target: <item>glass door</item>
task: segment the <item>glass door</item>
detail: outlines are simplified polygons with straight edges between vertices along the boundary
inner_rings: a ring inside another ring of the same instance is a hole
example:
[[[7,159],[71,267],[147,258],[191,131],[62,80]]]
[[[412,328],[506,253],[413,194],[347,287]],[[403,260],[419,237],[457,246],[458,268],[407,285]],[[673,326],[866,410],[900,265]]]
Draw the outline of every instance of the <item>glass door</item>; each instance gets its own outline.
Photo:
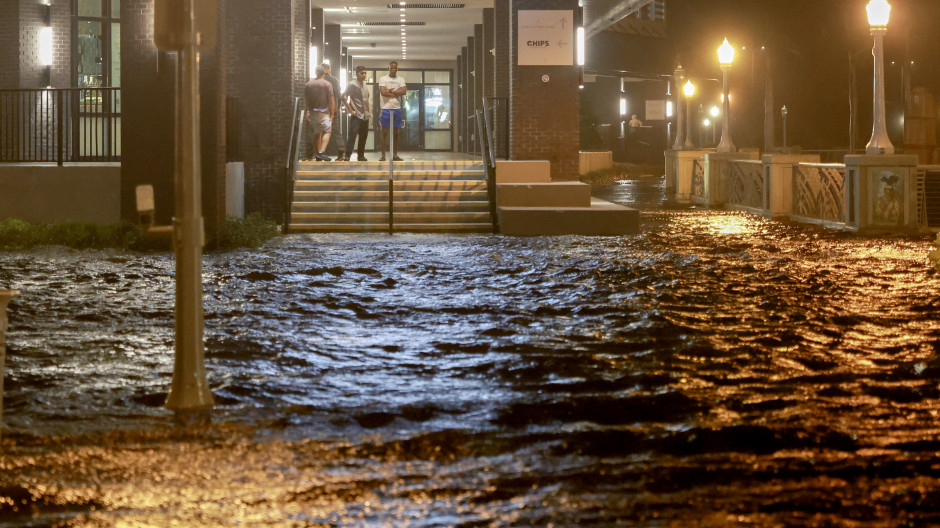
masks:
[[[400,139],[401,139],[400,150],[405,151],[423,150],[423,124],[421,118],[422,112],[423,92],[424,90],[423,85],[409,84],[407,93],[403,98],[402,103],[404,123],[404,129],[401,134]]]

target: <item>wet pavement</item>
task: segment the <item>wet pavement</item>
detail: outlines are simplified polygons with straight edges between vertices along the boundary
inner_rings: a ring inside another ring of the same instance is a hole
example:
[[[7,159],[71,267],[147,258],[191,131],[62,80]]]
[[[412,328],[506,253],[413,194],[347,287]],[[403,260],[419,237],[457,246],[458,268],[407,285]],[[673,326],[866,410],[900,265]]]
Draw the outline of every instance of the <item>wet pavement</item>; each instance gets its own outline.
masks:
[[[940,276],[929,260],[932,236],[868,237],[767,220],[737,212],[661,208],[662,180],[644,179],[596,189],[596,195],[642,208],[640,234],[621,237],[506,237],[486,235],[297,235],[280,238],[261,249],[209,254],[205,257],[206,365],[216,404],[211,428],[177,428],[163,405],[173,369],[173,261],[172,254],[46,249],[0,253],[0,287],[22,290],[10,309],[0,480],[0,526],[847,526],[870,527],[921,526],[940,523]]]

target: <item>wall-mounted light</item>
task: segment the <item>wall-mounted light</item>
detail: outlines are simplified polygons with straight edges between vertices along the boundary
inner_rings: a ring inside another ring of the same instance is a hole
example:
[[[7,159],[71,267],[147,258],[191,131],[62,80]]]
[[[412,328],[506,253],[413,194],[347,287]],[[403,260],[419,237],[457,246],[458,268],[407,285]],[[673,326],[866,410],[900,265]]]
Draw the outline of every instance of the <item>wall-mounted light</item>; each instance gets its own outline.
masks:
[[[52,66],[54,57],[53,34],[53,30],[52,27],[47,26],[40,29],[39,38],[39,58],[42,66]]]
[[[670,100],[666,102],[666,116],[671,118],[674,114],[674,106],[673,101]]]
[[[584,27],[578,27],[576,32],[577,44],[577,65],[582,66],[585,64],[585,34]]]
[[[54,53],[53,30],[51,26],[51,6],[48,0],[44,0],[40,7],[44,26],[40,29],[38,42],[39,50],[39,59],[40,63],[43,67],[43,76],[41,84],[46,87],[51,86],[51,69],[54,59]]]
[[[348,71],[344,68],[340,68],[340,77],[339,81],[341,90],[341,93],[345,91],[347,85],[347,81]]]
[[[627,103],[626,98],[622,97],[621,97],[619,101],[619,111],[621,116],[625,116],[627,112]]]

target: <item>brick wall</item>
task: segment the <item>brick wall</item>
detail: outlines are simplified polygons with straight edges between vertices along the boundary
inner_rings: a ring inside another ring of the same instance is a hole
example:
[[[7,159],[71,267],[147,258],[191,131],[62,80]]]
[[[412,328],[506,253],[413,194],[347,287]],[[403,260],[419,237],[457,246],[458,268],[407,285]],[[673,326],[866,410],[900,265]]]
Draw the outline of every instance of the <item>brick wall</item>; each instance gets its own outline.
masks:
[[[290,134],[294,95],[298,93],[299,75],[296,71],[302,50],[295,49],[303,40],[298,34],[306,25],[306,11],[297,8],[306,4],[305,0],[226,0],[228,28],[225,37],[226,53],[237,60],[228,61],[226,68],[228,94],[239,100],[241,112],[240,134],[242,160],[245,164],[245,212],[260,212],[267,218],[282,222],[286,207],[286,182],[284,168]]]
[[[576,65],[566,66],[517,66],[517,41],[513,35],[511,59],[511,99],[510,158],[520,160],[549,160],[551,164],[551,175],[553,180],[577,180],[579,173],[579,69]],[[512,27],[517,28],[517,10],[569,10],[577,14],[578,5],[576,0],[513,0]],[[549,75],[550,81],[546,83],[540,78],[544,74]],[[572,43],[575,31],[572,29]]]
[[[20,0],[1,0],[0,5],[0,89],[14,89],[19,88],[19,18],[18,13]]]

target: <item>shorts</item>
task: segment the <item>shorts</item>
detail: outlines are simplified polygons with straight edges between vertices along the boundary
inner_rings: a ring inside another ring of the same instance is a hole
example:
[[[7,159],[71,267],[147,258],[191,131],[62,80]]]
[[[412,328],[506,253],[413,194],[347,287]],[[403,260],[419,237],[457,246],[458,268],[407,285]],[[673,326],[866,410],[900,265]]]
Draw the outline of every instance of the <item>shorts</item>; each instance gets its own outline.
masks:
[[[404,127],[404,124],[402,118],[402,109],[382,109],[380,117],[380,123],[381,127],[385,128],[389,128],[390,112],[394,114],[394,128],[400,129]]]
[[[332,123],[328,112],[311,111],[311,123],[313,128],[313,132],[317,134],[327,132],[332,130]]]

